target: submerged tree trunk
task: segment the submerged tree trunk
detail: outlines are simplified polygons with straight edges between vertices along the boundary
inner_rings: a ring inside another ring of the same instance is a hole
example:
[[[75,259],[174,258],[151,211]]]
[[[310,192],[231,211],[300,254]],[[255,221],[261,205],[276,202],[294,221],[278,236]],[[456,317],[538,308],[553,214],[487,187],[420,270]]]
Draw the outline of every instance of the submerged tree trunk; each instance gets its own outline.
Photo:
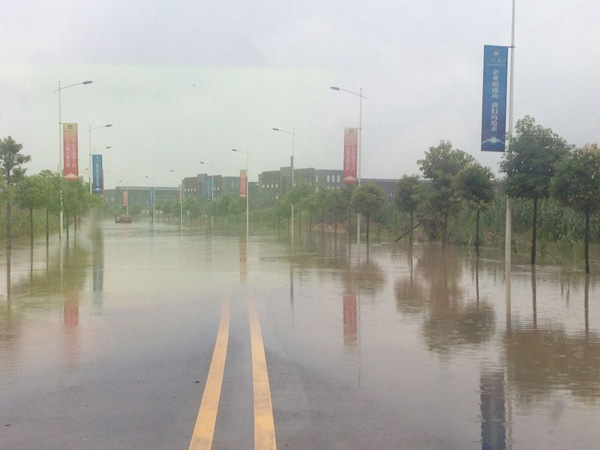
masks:
[[[8,201],[6,207],[6,248],[9,249],[11,248],[11,205],[10,201]]]
[[[366,217],[366,237],[367,249],[368,251],[369,242],[369,238],[370,222],[370,218],[368,214]]]
[[[532,233],[531,256],[531,264],[534,265],[536,264],[536,255],[537,233],[537,225],[538,203],[538,199],[534,197],[533,202],[533,214]]]
[[[334,236],[336,240],[337,238],[337,227],[338,215],[337,212],[334,216],[335,221],[334,226]]]
[[[480,215],[480,211],[481,210],[477,209],[476,216],[476,234],[475,241],[476,253],[478,257],[479,255],[479,231]]]
[[[29,208],[30,222],[30,243],[31,247],[33,247],[34,239],[33,219],[33,208]]]
[[[414,227],[413,223],[414,217],[414,213],[412,210],[410,213],[410,226],[409,241],[409,245],[412,246],[413,240],[413,232],[412,234]]]
[[[443,229],[442,234],[442,248],[445,249],[447,234],[447,233],[448,213],[444,213]]]
[[[586,274],[590,273],[589,250],[589,229],[590,215],[589,211],[586,211],[585,216],[585,229],[584,244],[584,248],[585,266]]]

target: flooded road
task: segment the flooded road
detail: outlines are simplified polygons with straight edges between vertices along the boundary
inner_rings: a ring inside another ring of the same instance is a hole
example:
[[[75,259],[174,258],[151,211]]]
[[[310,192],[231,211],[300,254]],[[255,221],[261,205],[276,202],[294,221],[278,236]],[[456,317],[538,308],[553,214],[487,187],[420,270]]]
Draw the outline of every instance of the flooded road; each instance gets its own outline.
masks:
[[[368,259],[364,243],[359,255],[354,244],[349,252],[344,235],[305,233],[292,250],[286,234],[240,237],[165,224],[103,222],[100,227],[82,230],[68,243],[38,241],[31,252],[27,242],[16,242],[10,257],[2,252],[0,266],[0,449],[170,449],[207,448],[224,449],[282,448],[297,449],[592,449],[600,445],[596,427],[600,420],[600,312],[598,274],[587,278],[580,267],[513,264],[510,295],[506,296],[502,253],[484,254],[478,259],[466,249],[441,249],[436,245],[371,245]]]

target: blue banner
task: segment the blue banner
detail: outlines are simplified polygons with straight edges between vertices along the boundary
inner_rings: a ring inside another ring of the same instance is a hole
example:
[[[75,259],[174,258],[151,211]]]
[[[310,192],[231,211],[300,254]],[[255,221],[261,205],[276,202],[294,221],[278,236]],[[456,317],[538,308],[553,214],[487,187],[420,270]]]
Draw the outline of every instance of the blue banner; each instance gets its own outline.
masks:
[[[149,197],[150,205],[154,206],[155,195],[155,191],[154,187],[150,188],[149,189]]]
[[[103,180],[103,172],[102,155],[92,155],[93,178],[92,187],[92,192],[95,194],[102,194],[104,185]]]
[[[483,93],[482,122],[482,136],[481,151],[494,151],[501,152],[505,151],[506,115],[507,78],[508,56],[508,47],[494,46],[485,45],[484,50]]]

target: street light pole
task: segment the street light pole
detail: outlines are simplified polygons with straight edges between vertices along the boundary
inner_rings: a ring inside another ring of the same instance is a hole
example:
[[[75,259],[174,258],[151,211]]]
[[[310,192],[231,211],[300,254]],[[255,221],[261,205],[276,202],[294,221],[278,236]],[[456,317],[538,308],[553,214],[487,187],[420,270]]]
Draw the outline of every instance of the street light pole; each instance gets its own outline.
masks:
[[[247,202],[246,209],[246,242],[249,243],[249,152],[235,149],[232,149],[232,151],[246,154],[246,163],[247,161],[246,168],[246,204]]]
[[[112,127],[112,124],[107,124],[105,125],[92,128],[90,124],[89,127],[88,131],[89,135],[89,168],[90,168],[88,181],[89,185],[90,193],[92,193],[92,135],[92,131],[97,129],[109,127]],[[109,148],[111,147],[107,147],[105,148]]]
[[[211,203],[211,208],[214,201],[214,163],[210,163],[202,162],[201,160],[200,164],[205,165],[210,165],[211,167],[211,195],[210,199]],[[210,218],[211,220],[211,231],[214,223],[212,210],[211,212]]]
[[[297,136],[294,128],[291,132],[277,128],[273,128],[272,127],[273,131],[281,132],[292,135],[292,152],[290,170],[290,190],[294,188],[294,170],[295,148],[295,137]],[[292,202],[291,207],[291,228],[290,235],[292,247],[294,242],[294,205]]]
[[[183,173],[181,172],[176,172],[175,170],[171,170],[171,172],[180,174],[181,184],[181,190],[180,211],[180,224],[182,227],[183,223],[183,211],[184,191],[184,182]]]
[[[155,220],[155,214],[156,196],[156,192],[155,187],[156,181],[155,177],[145,176],[146,177],[144,178],[151,179],[153,183],[152,190],[153,193],[152,198],[152,222],[154,226]]]
[[[62,122],[61,99],[61,91],[65,89],[80,85],[85,85],[93,83],[93,81],[85,81],[61,87],[61,82],[59,79],[58,84],[58,89],[54,90],[53,93],[58,92],[59,108],[58,114],[59,118],[58,125],[59,123],[59,159],[58,172],[61,177],[63,176],[63,170],[62,147],[62,139],[63,135],[62,130]],[[62,239],[63,225],[64,227],[63,218],[63,202],[62,189],[60,195],[60,202],[59,225],[59,239]]]
[[[362,147],[362,100],[367,99],[362,93],[362,86],[357,94],[356,92],[340,88],[335,86],[331,86],[330,89],[338,91],[343,91],[355,95],[359,97],[359,132],[358,155],[358,184],[360,187],[361,181],[361,169]],[[361,214],[357,212],[357,245],[360,246],[360,232]]]

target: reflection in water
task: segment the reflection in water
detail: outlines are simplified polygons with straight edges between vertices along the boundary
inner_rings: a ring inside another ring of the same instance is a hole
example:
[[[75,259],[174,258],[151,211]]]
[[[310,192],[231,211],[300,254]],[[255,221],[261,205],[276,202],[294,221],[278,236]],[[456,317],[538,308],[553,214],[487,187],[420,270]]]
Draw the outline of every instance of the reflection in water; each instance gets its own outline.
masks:
[[[560,389],[569,391],[575,396],[584,399],[600,398],[600,335],[593,333],[570,336],[558,325],[549,325],[536,328],[522,327],[515,325],[511,331],[506,333],[504,338],[506,365],[509,383],[515,390],[519,401],[527,403],[543,399],[551,392]]]
[[[398,311],[407,314],[424,314],[422,331],[428,350],[446,354],[454,352],[456,346],[460,346],[481,344],[490,340],[495,328],[495,313],[492,305],[480,299],[478,287],[479,269],[477,260],[475,260],[475,276],[476,282],[475,301],[471,303],[469,296],[462,286],[462,260],[454,255],[451,249],[444,251],[438,247],[431,246],[425,249],[416,266],[416,277],[418,281],[413,281],[413,276],[398,280],[395,285],[396,305]]]
[[[480,399],[481,417],[481,446],[482,450],[502,450],[506,449],[506,418],[504,386],[504,373],[500,371],[492,372],[482,371],[480,375]]]
[[[355,346],[358,342],[358,319],[357,296],[351,284],[346,286],[346,289],[343,296],[343,328],[344,344],[347,346]]]

